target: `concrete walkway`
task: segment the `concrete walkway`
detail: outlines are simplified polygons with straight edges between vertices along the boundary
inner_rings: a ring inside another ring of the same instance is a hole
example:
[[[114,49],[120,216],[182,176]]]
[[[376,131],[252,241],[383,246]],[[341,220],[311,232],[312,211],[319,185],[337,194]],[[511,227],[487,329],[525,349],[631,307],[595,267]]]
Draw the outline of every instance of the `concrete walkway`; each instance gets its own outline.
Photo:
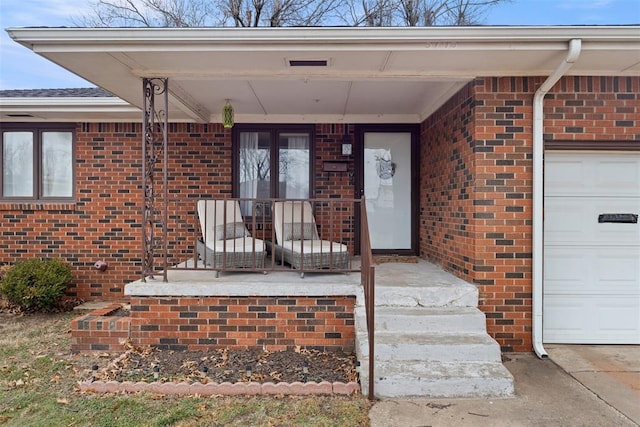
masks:
[[[473,426],[638,426],[636,422],[606,401],[601,398],[577,381],[550,359],[540,360],[534,354],[518,353],[510,353],[506,355],[505,365],[515,378],[516,396],[512,398],[496,399],[392,399],[377,402],[370,411],[371,427]]]
[[[559,365],[566,372],[600,398],[635,422],[640,425],[640,345],[546,345],[545,347],[552,361]]]

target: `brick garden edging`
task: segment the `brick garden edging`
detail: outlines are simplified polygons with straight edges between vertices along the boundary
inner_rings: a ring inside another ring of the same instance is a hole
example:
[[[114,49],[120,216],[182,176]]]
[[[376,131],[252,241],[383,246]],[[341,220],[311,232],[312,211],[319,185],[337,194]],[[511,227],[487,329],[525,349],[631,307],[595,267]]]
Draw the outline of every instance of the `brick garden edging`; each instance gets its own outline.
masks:
[[[143,382],[89,381],[79,383],[80,391],[84,392],[107,393],[114,393],[123,392],[127,393],[146,392],[165,395],[198,395],[202,396],[225,395],[329,395],[333,394],[340,395],[352,395],[360,392],[360,385],[355,382],[312,382],[274,383],[270,382],[264,383],[251,382],[247,383],[202,383],[196,382],[191,384],[186,382],[174,383],[169,382],[163,383],[155,382],[149,383]]]

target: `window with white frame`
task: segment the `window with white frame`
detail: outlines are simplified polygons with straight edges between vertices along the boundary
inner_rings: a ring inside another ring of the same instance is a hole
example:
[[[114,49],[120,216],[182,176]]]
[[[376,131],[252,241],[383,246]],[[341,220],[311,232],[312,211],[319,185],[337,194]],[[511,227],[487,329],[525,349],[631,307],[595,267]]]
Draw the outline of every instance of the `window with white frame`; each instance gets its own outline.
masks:
[[[3,125],[0,143],[0,198],[4,200],[58,200],[73,199],[74,195],[74,127],[67,127],[22,124],[18,126]]]

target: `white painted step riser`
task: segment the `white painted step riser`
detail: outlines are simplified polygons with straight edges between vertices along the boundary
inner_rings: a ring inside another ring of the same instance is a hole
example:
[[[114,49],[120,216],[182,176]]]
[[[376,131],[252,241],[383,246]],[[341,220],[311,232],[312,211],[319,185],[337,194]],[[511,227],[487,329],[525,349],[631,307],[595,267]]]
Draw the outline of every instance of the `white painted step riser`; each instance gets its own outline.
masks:
[[[416,345],[406,344],[401,346],[376,343],[375,354],[376,361],[420,361],[424,363],[434,362],[495,362],[500,361],[501,356],[499,346],[475,344],[463,345]],[[359,349],[359,354],[368,355],[368,346],[362,344]]]
[[[380,306],[431,307],[477,307],[478,303],[478,292],[476,288],[472,287],[434,287],[416,288],[394,287],[376,287],[376,305]]]

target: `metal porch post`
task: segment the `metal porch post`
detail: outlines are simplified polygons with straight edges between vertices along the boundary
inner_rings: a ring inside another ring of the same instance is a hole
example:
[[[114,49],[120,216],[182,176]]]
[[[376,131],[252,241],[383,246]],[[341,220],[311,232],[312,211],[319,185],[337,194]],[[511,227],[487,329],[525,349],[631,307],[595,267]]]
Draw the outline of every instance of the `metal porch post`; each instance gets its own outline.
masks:
[[[142,229],[142,281],[146,281],[147,277],[154,278],[154,260],[157,248],[162,250],[163,266],[163,281],[167,283],[167,269],[168,251],[167,236],[168,206],[168,149],[168,78],[143,78],[143,126],[142,159],[143,218]],[[156,175],[158,171],[162,171],[162,194],[159,194],[156,181]],[[156,109],[156,96],[161,97],[163,105]],[[157,206],[160,196],[162,200],[162,210],[160,213]],[[161,236],[156,234],[158,228],[160,228]]]

